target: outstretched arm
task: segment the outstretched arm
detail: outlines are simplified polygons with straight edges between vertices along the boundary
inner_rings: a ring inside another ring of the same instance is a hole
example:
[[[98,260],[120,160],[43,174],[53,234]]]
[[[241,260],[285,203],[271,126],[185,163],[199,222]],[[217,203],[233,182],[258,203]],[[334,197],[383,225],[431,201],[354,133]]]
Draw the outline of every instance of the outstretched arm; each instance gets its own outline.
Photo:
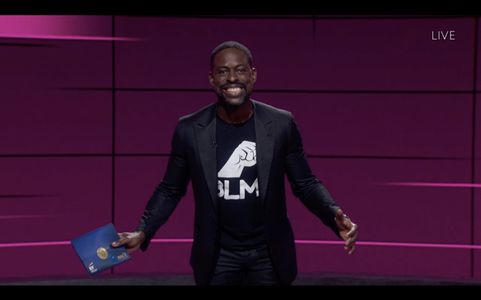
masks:
[[[286,172],[292,188],[294,195],[298,197],[304,205],[338,236],[346,241],[346,250],[350,253],[354,252],[355,243],[358,233],[358,226],[352,222],[342,211],[325,187],[312,172],[304,152],[300,133],[294,120],[292,117],[289,135],[287,154],[285,159],[286,165]]]
[[[185,140],[183,137],[184,131],[182,123],[178,122],[171,144],[171,152],[167,168],[164,176],[162,180],[155,190],[147,204],[137,229],[133,232],[124,232],[119,234],[120,239],[111,245],[114,247],[125,245],[128,251],[132,252],[139,249],[146,250],[153,236],[160,226],[163,225],[172,214],[181,198],[185,195],[189,179],[189,170],[187,162],[185,147]]]

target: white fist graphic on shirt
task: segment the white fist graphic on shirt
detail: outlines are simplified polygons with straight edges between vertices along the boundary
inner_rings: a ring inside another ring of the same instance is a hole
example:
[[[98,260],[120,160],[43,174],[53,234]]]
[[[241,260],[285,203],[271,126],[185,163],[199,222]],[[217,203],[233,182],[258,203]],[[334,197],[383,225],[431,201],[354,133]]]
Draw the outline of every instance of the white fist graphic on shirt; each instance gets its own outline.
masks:
[[[243,171],[244,167],[250,167],[256,165],[256,143],[248,141],[244,141],[239,144],[220,171],[218,173],[218,178],[239,178]]]

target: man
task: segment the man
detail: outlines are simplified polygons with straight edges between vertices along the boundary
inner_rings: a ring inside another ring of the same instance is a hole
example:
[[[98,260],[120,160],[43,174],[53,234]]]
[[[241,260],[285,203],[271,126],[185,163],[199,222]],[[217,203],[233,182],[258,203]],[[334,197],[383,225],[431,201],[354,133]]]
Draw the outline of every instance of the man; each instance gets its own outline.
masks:
[[[257,75],[250,50],[239,42],[227,41],[212,50],[209,80],[217,95],[218,101],[192,114],[180,118],[173,136],[171,154],[165,175],[149,201],[136,231],[120,233],[120,238],[113,246],[125,245],[130,253],[140,248],[145,251],[158,228],[165,223],[186,191],[189,180],[192,180],[195,203],[194,238],[190,260],[196,283],[200,285],[290,285],[297,275],[297,269],[294,236],[286,210],[284,175],[288,177],[294,193],[308,209],[345,241],[345,249],[351,254],[354,250],[359,228],[341,210],[318,179],[312,174],[304,153],[300,135],[291,113],[256,101],[250,98]]]

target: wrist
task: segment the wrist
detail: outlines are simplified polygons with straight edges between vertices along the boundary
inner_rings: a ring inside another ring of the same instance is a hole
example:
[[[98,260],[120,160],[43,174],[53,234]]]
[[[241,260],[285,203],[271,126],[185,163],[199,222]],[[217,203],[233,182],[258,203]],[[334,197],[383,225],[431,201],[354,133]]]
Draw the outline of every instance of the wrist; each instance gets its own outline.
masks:
[[[146,237],[145,233],[143,231],[139,231],[138,234],[138,235],[142,242],[145,241]]]

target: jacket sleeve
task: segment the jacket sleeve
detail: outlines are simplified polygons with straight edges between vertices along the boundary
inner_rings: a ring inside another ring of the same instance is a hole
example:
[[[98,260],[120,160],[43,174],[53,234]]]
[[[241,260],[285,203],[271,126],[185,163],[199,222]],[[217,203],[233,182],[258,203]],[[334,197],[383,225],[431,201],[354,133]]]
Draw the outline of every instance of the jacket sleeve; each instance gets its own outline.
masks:
[[[303,204],[339,237],[340,237],[334,217],[339,207],[323,184],[312,172],[303,149],[301,137],[298,128],[294,119],[291,114],[290,119],[288,143],[288,148],[285,159],[286,171],[288,179],[290,183],[294,195],[300,199]]]
[[[142,231],[146,234],[146,239],[141,246],[142,251],[146,250],[152,238],[161,225],[165,223],[171,215],[182,197],[185,195],[190,176],[189,171],[186,154],[185,128],[182,122],[178,122],[171,143],[171,152],[167,168],[163,178],[154,191],[146,206],[136,231]]]

